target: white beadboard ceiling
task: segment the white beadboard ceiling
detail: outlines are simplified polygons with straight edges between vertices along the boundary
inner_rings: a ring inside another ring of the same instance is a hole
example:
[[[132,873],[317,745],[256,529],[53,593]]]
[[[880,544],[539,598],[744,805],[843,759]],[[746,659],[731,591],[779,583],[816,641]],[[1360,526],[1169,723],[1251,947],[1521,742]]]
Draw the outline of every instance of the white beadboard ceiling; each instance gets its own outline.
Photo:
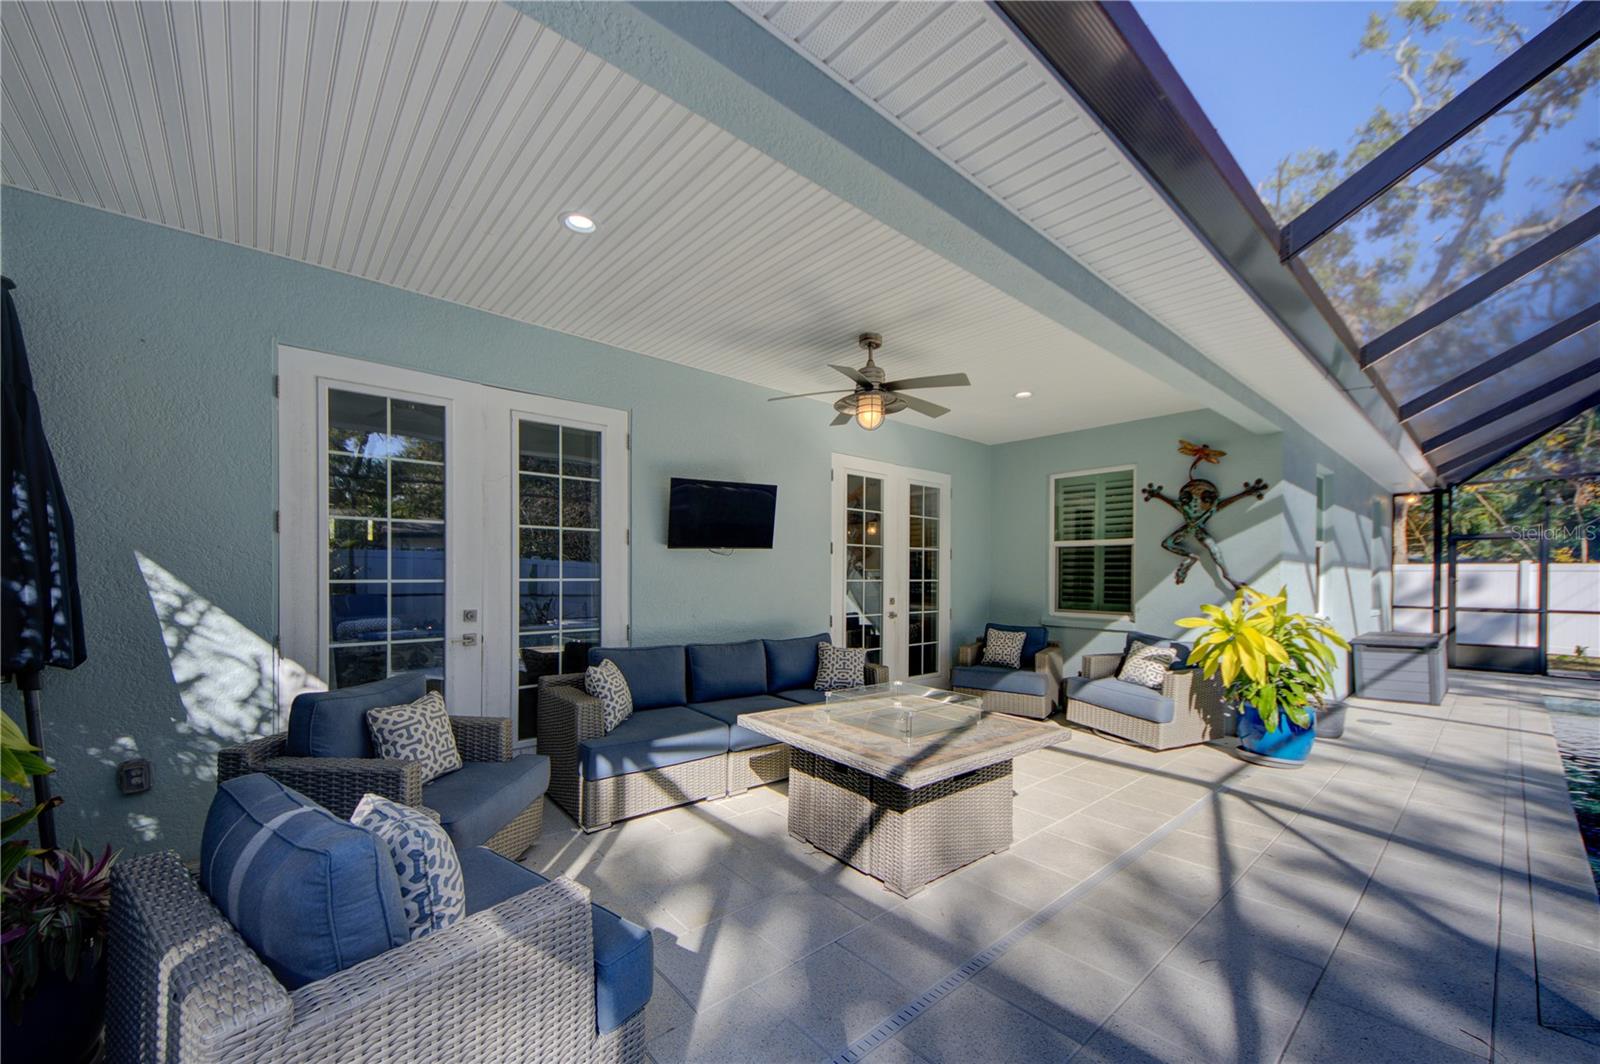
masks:
[[[1395,456],[1341,388],[1323,375],[1203,242],[996,8],[987,3],[924,2],[848,3],[736,0],[739,8],[1210,359],[1325,439]]]
[[[975,387],[924,393],[954,410],[936,422],[908,412],[900,420],[984,442],[1000,442],[1196,408],[1195,402],[923,247],[538,23],[498,3],[324,3],[5,3],[0,163],[5,183],[348,273],[782,391],[813,391],[840,383],[826,362],[859,364],[853,336],[864,329],[885,333],[882,362],[892,377],[965,370]],[[558,223],[568,209],[595,216],[599,234],[579,238]],[[895,98],[914,101],[927,91],[906,88]]]

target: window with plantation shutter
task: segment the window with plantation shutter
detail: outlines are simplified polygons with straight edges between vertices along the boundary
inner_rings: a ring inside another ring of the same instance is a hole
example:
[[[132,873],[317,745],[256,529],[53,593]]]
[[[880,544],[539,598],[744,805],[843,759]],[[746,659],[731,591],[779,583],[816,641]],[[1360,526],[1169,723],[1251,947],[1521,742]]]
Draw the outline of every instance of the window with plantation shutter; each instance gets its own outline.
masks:
[[[1051,478],[1052,510],[1052,613],[1086,612],[1126,615],[1132,613],[1134,520],[1134,471],[1133,467],[1076,474],[1058,474]]]

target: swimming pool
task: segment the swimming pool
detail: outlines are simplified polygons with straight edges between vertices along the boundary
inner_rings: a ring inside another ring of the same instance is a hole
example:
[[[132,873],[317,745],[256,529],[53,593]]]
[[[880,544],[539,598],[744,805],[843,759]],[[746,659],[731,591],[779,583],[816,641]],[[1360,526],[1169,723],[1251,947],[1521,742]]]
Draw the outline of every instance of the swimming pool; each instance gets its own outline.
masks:
[[[1596,882],[1600,885],[1600,700],[1552,696],[1545,698],[1580,829]]]

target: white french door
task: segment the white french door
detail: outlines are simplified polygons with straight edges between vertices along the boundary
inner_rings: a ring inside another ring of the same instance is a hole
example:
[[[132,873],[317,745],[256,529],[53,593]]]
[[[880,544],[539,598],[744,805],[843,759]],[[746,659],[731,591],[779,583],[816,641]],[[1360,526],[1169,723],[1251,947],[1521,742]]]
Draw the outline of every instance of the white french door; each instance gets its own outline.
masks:
[[[535,690],[539,676],[561,670],[564,649],[573,644],[620,644],[628,640],[628,465],[627,413],[282,346],[279,351],[279,608],[281,652],[335,687],[351,686],[403,671],[423,670],[441,679],[451,713],[511,717],[517,742],[535,741]]]
[[[887,666],[892,677],[937,686],[944,682],[949,670],[950,565],[950,476],[835,454],[832,463],[832,638],[839,644],[867,649],[869,661]]]

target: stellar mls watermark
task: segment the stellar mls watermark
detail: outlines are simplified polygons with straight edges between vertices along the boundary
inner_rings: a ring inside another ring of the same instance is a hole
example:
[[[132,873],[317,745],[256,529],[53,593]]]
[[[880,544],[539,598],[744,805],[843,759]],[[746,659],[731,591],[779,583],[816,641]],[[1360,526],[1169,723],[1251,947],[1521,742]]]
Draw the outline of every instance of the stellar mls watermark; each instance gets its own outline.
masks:
[[[1591,542],[1600,541],[1600,521],[1592,521],[1584,524],[1511,526],[1508,530],[1511,539],[1539,541],[1537,540],[1560,541],[1587,540]]]

